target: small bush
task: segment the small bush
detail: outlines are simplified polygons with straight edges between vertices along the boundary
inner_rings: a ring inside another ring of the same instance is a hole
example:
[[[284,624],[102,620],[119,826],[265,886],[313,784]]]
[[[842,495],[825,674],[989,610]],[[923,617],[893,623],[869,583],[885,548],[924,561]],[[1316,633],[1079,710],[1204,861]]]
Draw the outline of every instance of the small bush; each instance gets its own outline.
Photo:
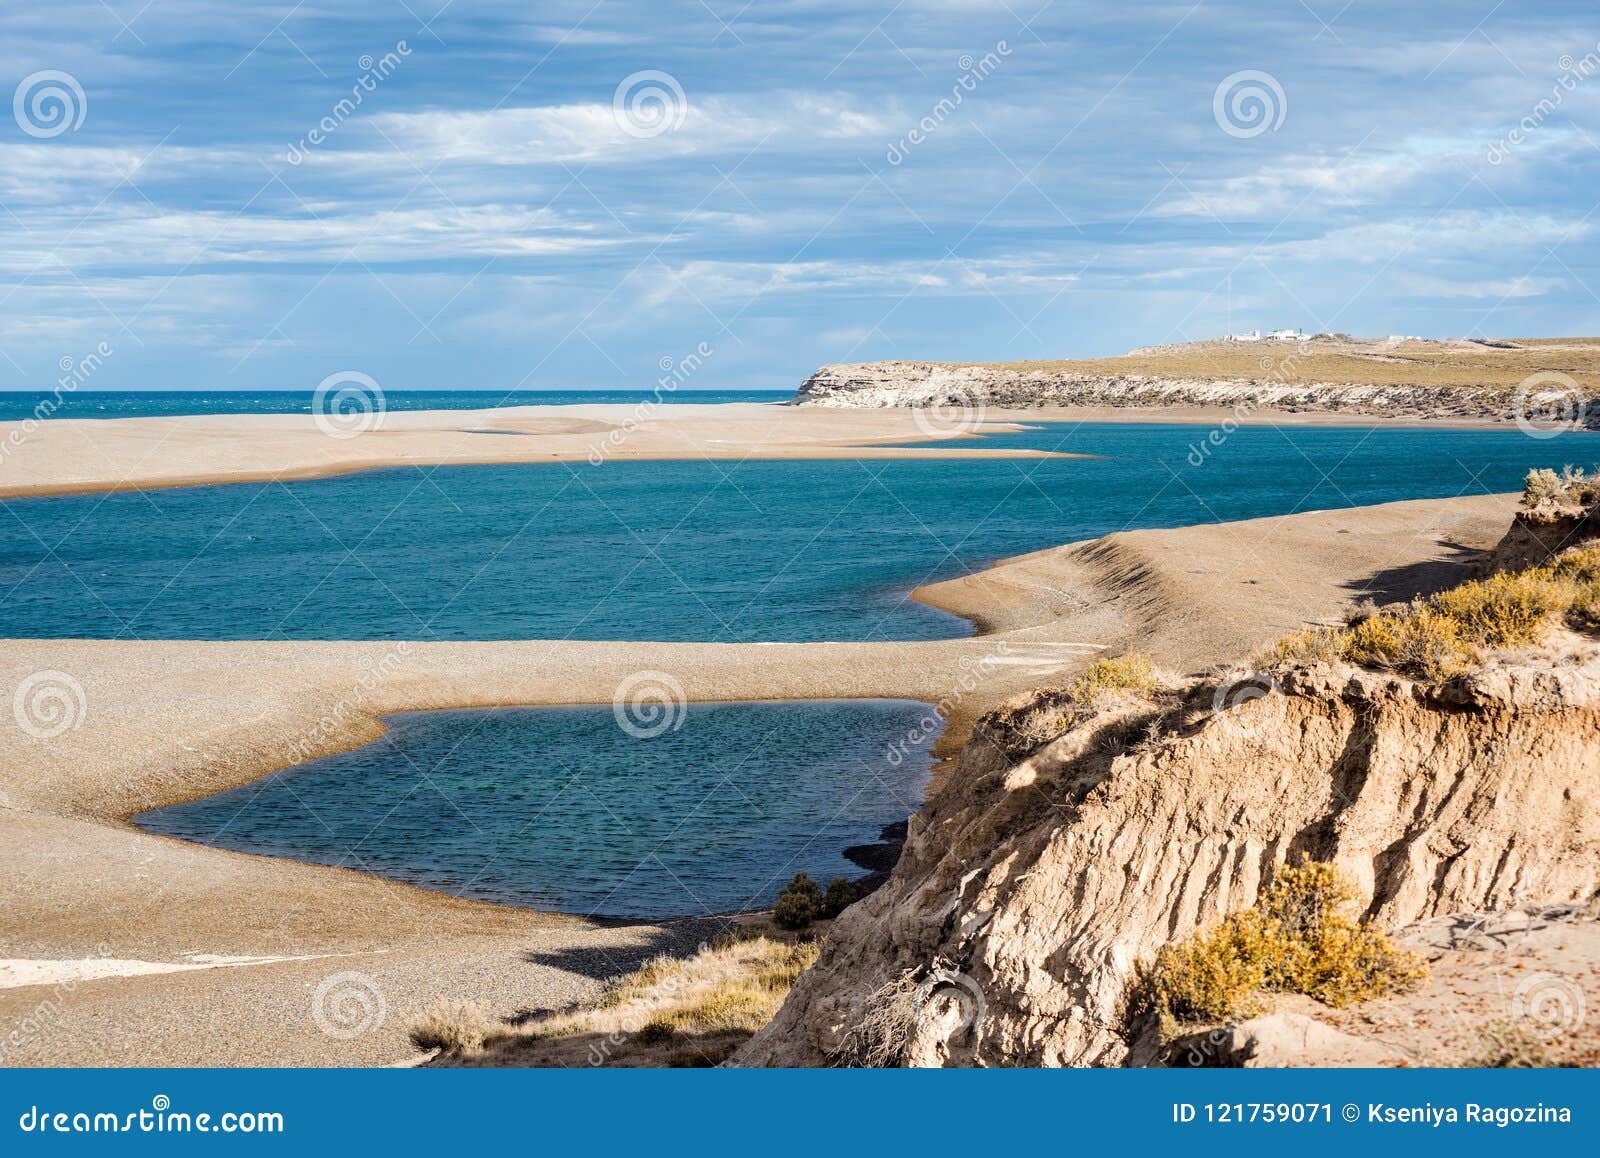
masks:
[[[821,902],[820,911],[823,918],[835,918],[864,894],[860,887],[845,878],[835,877],[829,884]]]
[[[1105,694],[1123,691],[1144,693],[1153,689],[1157,682],[1155,670],[1149,657],[1141,653],[1129,653],[1120,657],[1105,658],[1095,661],[1071,686],[1071,696],[1080,706],[1091,707]]]
[[[480,1006],[470,1002],[438,1005],[425,1011],[409,1032],[412,1043],[422,1050],[436,1050],[448,1054],[474,1053],[482,1049],[487,1039],[502,1029]]]
[[[666,1019],[656,1018],[643,1024],[634,1035],[632,1040],[635,1045],[648,1045],[661,1044],[675,1039],[680,1036],[677,1028]]]
[[[1550,566],[1551,574],[1578,584],[1589,584],[1600,582],[1600,545],[1591,544],[1566,550],[1553,560]]]
[[[1567,611],[1566,619],[1569,626],[1581,631],[1593,631],[1600,630],[1600,582],[1582,586],[1575,594],[1571,605]]]
[[[1566,497],[1566,488],[1555,471],[1547,468],[1531,469],[1525,478],[1522,506],[1530,509],[1547,503],[1564,501]]]
[[[781,928],[791,930],[803,929],[810,925],[821,913],[823,902],[821,890],[807,874],[799,872],[779,894],[773,913],[773,922]]]
[[[1415,988],[1427,975],[1423,959],[1396,948],[1384,934],[1346,915],[1354,892],[1331,865],[1310,863],[1299,867],[1284,867],[1253,909],[1232,915],[1215,928],[1162,948],[1152,963],[1137,968],[1124,1010],[1129,1025],[1152,1013],[1171,1023],[1212,1023],[1249,1015],[1257,1010],[1260,991],[1303,994],[1336,1007]]]
[[[1549,504],[1586,506],[1600,497],[1600,475],[1587,475],[1584,470],[1568,465],[1559,474],[1549,469],[1531,469],[1525,479],[1522,505],[1530,509]]]

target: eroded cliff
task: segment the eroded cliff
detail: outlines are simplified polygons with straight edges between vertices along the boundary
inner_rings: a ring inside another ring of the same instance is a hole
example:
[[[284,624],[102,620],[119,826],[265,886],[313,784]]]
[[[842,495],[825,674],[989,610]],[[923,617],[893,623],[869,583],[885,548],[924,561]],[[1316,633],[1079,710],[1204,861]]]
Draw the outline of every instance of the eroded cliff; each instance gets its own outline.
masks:
[[[777,1018],[738,1053],[737,1065],[1127,1065],[1137,1037],[1121,1019],[1134,968],[1166,946],[1253,904],[1282,864],[1305,860],[1332,862],[1355,887],[1365,918],[1390,931],[1455,914],[1592,902],[1600,892],[1600,643],[1560,619],[1586,613],[1573,566],[1593,561],[1586,553],[1528,580],[1563,590],[1572,612],[1544,607],[1527,631],[1537,644],[1487,649],[1468,672],[1411,678],[1403,655],[1386,671],[1347,663],[1338,647],[1370,646],[1376,632],[1311,639],[1327,656],[1281,658],[1254,672],[1197,678],[1087,703],[1062,689],[1039,691],[983,717],[939,792],[912,818],[904,854],[887,885],[842,915],[815,967],[801,978]],[[1430,625],[1469,602],[1457,593],[1436,608],[1385,613]],[[1524,514],[1510,539],[1546,525],[1541,514]],[[1528,593],[1516,588],[1507,609],[1516,615]],[[1506,598],[1504,587],[1484,585],[1484,598]]]

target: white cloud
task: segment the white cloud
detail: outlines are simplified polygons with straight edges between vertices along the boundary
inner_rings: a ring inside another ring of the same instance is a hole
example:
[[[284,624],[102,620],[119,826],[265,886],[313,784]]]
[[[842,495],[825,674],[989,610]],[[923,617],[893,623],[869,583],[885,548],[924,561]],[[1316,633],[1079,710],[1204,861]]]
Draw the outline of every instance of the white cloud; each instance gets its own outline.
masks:
[[[1408,276],[1398,279],[1400,287],[1419,296],[1452,299],[1505,300],[1537,297],[1566,289],[1568,284],[1564,278],[1524,276],[1486,280],[1452,279],[1417,276]]]
[[[1474,172],[1491,173],[1487,158],[1493,138],[1418,138],[1389,149],[1366,149],[1349,155],[1319,154],[1294,155],[1244,175],[1212,180],[1193,180],[1150,213],[1156,218],[1213,217],[1224,220],[1257,219],[1290,213],[1304,207],[1347,207],[1380,202],[1406,187],[1427,178],[1445,178],[1464,184]],[[1553,128],[1521,145],[1521,160],[1530,159],[1534,153],[1563,149],[1572,143],[1572,134]]]
[[[464,160],[493,165],[525,165],[636,161],[652,156],[714,154],[764,145],[773,149],[886,134],[892,125],[886,118],[856,109],[843,99],[817,94],[789,94],[764,100],[759,108],[750,101],[718,96],[700,98],[687,93],[679,126],[649,137],[631,134],[608,102],[459,112],[386,113],[373,118],[374,127],[422,164],[440,160]]]
[[[82,271],[129,265],[174,269],[192,264],[334,262],[346,260],[374,263],[448,258],[569,254],[614,244],[616,239],[548,210],[494,205],[405,209],[363,209],[322,216],[155,209],[143,203],[107,205],[80,220],[73,213],[33,218],[36,228],[0,232],[0,270],[15,273],[66,268]]]
[[[1303,261],[1337,261],[1341,263],[1370,264],[1389,262],[1402,252],[1412,258],[1468,258],[1480,266],[1488,257],[1502,263],[1511,253],[1541,253],[1548,248],[1590,236],[1596,227],[1581,220],[1505,211],[1459,211],[1428,218],[1414,217],[1337,228],[1317,238],[1276,243],[1259,251],[1264,259],[1277,257]]]

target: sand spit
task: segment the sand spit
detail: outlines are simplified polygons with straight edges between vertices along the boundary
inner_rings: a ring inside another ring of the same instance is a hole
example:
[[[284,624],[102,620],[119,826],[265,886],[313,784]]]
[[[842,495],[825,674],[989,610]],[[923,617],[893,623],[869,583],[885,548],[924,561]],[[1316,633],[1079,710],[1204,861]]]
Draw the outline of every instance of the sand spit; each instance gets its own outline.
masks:
[[[1291,626],[1334,619],[1353,598],[1395,597],[1457,581],[1473,549],[1492,546],[1515,508],[1515,496],[1494,496],[1316,513],[1176,530],[1131,532],[1009,560],[986,572],[919,591],[926,602],[976,618],[995,634],[935,642],[798,644],[0,641],[0,690],[52,688],[65,715],[30,716],[26,697],[0,730],[0,886],[6,898],[0,956],[31,961],[297,957],[276,963],[28,985],[0,991],[0,1064],[377,1064],[407,1057],[406,1026],[426,1005],[471,993],[499,1016],[564,1006],[657,951],[693,948],[718,922],[612,925],[465,901],[354,871],[237,854],[144,834],[125,823],[137,811],[243,784],[299,758],[355,746],[382,734],[378,716],[396,711],[522,704],[611,703],[619,682],[638,671],[669,672],[689,700],[908,697],[948,706],[947,751],[981,711],[1019,690],[1065,679],[1095,655],[1140,645],[1177,670],[1247,652]]]
[[[302,415],[221,415],[0,423],[0,498],[220,483],[315,478],[386,467],[561,462],[580,464],[615,460],[876,459],[888,458],[1049,457],[1047,451],[985,448],[978,435],[1022,429],[1008,421],[939,424],[913,411],[828,412],[768,403],[714,404],[520,406],[476,411],[393,411],[350,418]],[[895,444],[942,441],[945,447],[914,447]]]
[[[300,415],[228,415],[0,423],[0,498],[317,478],[383,468],[474,464],[555,463],[582,464],[615,460],[917,459],[1087,457],[1082,455],[986,445],[983,435],[1021,430],[1042,422],[1282,425],[1500,428],[1502,421],[1458,416],[1384,418],[1315,411],[1242,413],[1226,405],[1172,404],[1157,408],[1084,405],[921,413],[904,407],[795,406],[776,403],[666,404],[648,410],[621,404],[527,406],[477,411],[390,411],[373,427],[341,426]],[[938,447],[901,445],[943,441]]]

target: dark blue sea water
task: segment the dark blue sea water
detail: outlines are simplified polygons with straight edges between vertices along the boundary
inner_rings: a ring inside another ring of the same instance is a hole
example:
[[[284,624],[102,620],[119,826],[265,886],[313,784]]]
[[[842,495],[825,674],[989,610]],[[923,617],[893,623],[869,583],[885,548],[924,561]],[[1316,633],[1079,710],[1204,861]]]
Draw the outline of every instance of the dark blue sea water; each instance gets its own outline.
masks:
[[[38,413],[38,406],[46,400],[57,406],[53,392],[0,391],[0,421],[15,421],[32,417],[89,419],[237,413],[312,413],[312,390],[113,391],[81,390],[61,395],[58,409]],[[608,403],[632,404],[651,399],[688,404],[778,401],[790,397],[791,391],[727,390],[695,390],[682,388],[659,396],[651,390],[440,390],[384,391],[384,403],[388,410],[481,409],[509,406]]]
[[[314,481],[220,486],[0,501],[0,637],[456,639],[552,638],[749,641],[931,638],[965,633],[965,624],[907,599],[913,586],[981,568],[996,558],[1128,528],[1181,525],[1406,499],[1514,490],[1530,467],[1600,461],[1600,440],[1586,433],[1539,441],[1515,431],[1255,427],[1237,430],[1196,467],[1188,459],[1206,427],[1083,424],[995,437],[992,442],[1103,455],[1086,459],[778,462],[628,462],[396,469]]]
[[[864,875],[840,854],[847,846],[876,841],[883,825],[902,819],[918,806],[929,767],[926,746],[895,764],[886,760],[886,743],[927,713],[926,706],[902,701],[689,704],[678,728],[641,740],[620,728],[610,708],[531,708],[409,714],[390,718],[391,733],[374,744],[305,765],[217,796],[144,814],[137,823],[151,831],[237,850],[373,871],[461,895],[574,913],[647,918],[718,913],[768,906],[781,885],[800,870],[824,884],[833,877]]]

